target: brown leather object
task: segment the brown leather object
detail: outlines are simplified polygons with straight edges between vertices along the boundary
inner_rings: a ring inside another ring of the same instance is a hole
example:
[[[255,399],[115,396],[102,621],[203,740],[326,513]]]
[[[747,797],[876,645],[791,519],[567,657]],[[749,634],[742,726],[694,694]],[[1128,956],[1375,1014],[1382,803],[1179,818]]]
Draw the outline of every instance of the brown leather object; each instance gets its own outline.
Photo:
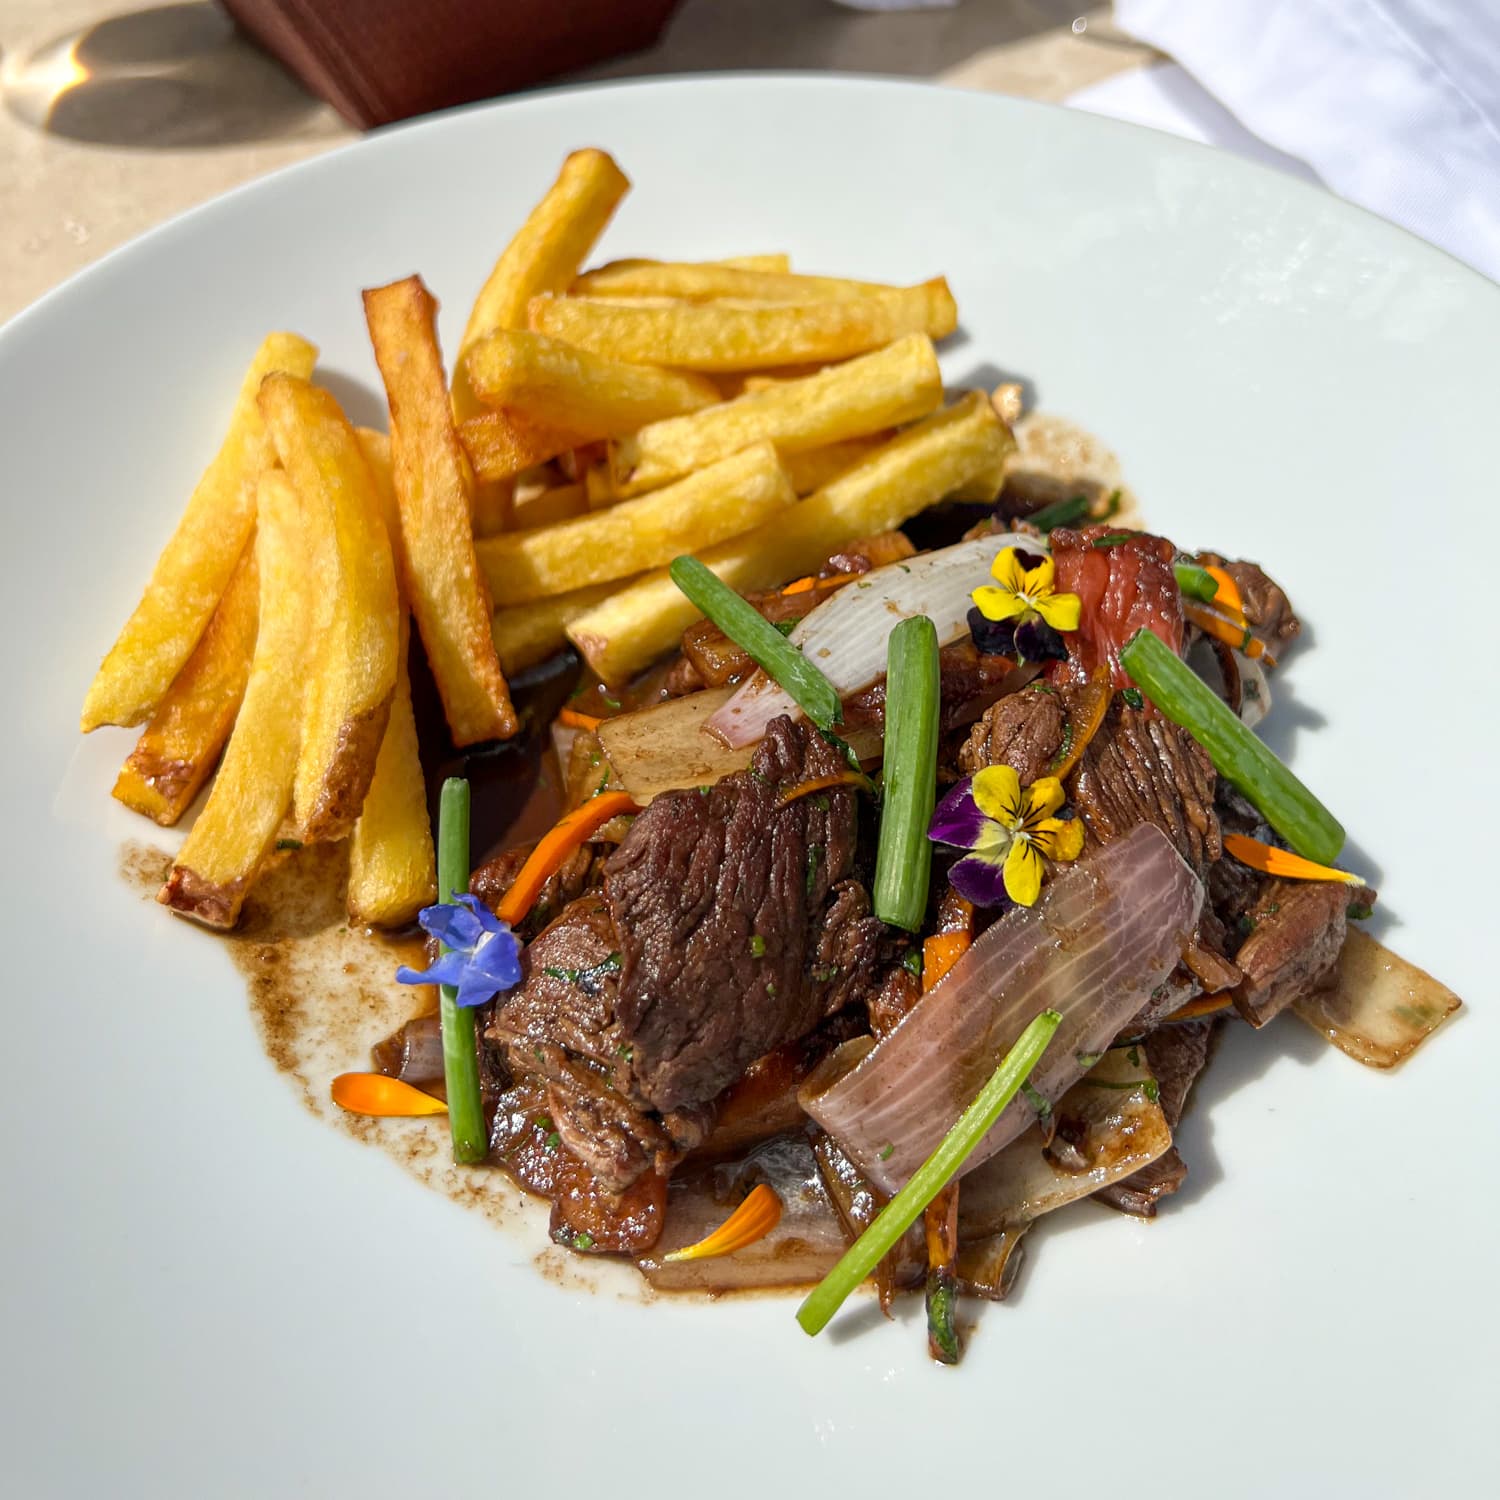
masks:
[[[548,78],[653,44],[679,0],[222,0],[240,27],[281,61],[307,87],[359,127],[369,127],[527,87]]]

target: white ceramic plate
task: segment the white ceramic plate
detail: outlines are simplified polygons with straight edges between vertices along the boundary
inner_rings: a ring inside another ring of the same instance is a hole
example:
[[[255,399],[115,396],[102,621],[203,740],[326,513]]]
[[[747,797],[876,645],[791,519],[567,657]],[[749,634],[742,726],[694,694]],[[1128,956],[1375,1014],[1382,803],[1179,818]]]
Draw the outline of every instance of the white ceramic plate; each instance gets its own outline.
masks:
[[[6,1152],[0,1263],[3,1463],[17,1495],[816,1494],[889,1494],[921,1484],[960,1494],[1409,1495],[1473,1482],[1496,1394],[1494,1113],[1497,997],[1488,979],[1493,845],[1493,441],[1500,291],[1429,247],[1302,184],[1151,132],[1025,103],[898,84],[802,78],[724,78],[547,94],[396,130],[237,192],[125,248],[18,319],[0,337],[6,568],[3,906],[10,953],[1,1118]],[[927,1364],[915,1303],[893,1327],[859,1304],[815,1343],[798,1332],[789,1299],[643,1305],[626,1288],[587,1293],[537,1274],[541,1231],[503,1233],[312,1118],[260,1050],[241,983],[218,943],[147,904],[117,874],[119,847],[143,828],[107,796],[129,735],[76,736],[82,694],[214,442],[244,362],[269,327],[304,331],[361,415],[379,411],[357,291],[418,269],[442,298],[449,348],[483,272],[569,148],[595,142],[615,152],[637,183],[603,251],[691,258],[785,248],[800,266],[899,281],[946,271],[963,309],[950,375],[1025,374],[1045,406],[1084,422],[1117,450],[1153,524],[1175,538],[1265,560],[1311,625],[1283,679],[1273,738],[1352,829],[1351,859],[1380,882],[1387,939],[1465,994],[1472,1008],[1397,1077],[1362,1070],[1289,1017],[1258,1037],[1236,1028],[1181,1132],[1193,1179],[1152,1226],[1084,1205],[1043,1226],[1013,1302],[984,1310],[959,1371]]]

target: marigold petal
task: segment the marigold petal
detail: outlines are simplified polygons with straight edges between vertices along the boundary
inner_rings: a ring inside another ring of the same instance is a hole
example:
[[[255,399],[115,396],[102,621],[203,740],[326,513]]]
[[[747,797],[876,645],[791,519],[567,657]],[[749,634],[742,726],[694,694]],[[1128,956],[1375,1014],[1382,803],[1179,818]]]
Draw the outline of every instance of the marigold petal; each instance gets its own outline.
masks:
[[[1081,619],[1081,601],[1078,595],[1067,593],[1050,593],[1034,598],[1034,607],[1045,622],[1060,632],[1074,632],[1078,630]]]
[[[1029,907],[1035,904],[1040,892],[1044,867],[1042,856],[1029,838],[1017,838],[1012,845],[1004,866],[1003,876],[1006,892],[1017,904]]]
[[[981,769],[972,780],[972,793],[975,803],[983,814],[1007,828],[1013,829],[1020,825],[1022,810],[1021,786],[1017,772],[1007,764],[1003,763]]]
[[[986,620],[1001,621],[1014,618],[1025,613],[1028,607],[1025,601],[1009,590],[988,586],[982,586],[973,590],[971,598]]]

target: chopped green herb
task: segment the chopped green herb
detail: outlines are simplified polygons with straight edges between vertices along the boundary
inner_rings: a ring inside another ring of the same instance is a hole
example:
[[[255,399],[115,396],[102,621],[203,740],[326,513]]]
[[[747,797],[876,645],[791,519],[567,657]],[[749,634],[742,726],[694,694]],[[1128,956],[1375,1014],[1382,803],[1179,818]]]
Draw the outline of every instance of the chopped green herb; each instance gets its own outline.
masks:
[[[580,1231],[573,1236],[572,1243],[573,1248],[580,1251],[586,1251],[592,1248],[595,1242],[594,1238],[589,1231]]]
[[[560,1135],[555,1129],[547,1134],[545,1138],[544,1145],[549,1152],[554,1152],[560,1147],[561,1141]]]
[[[601,795],[609,789],[611,778],[611,771],[607,768],[597,787],[591,795],[595,797]]]
[[[750,938],[750,951],[753,957],[758,959],[764,957],[766,950],[766,944],[763,936],[757,933]]]
[[[833,964],[812,970],[812,976],[815,981],[821,983],[826,983],[836,979],[841,971],[839,965]]]
[[[1118,532],[1107,534],[1096,539],[1090,545],[1095,549],[1111,549],[1135,539],[1137,534],[1132,532]]]
[[[902,959],[902,967],[912,976],[920,978],[923,971],[923,959],[921,951],[916,948],[909,948]]]
[[[806,863],[805,887],[807,899],[811,901],[817,886],[818,871],[822,856],[822,846],[814,843],[808,846]]]
[[[1238,933],[1242,936],[1248,936],[1256,927],[1256,920],[1248,914],[1242,914],[1238,917],[1236,925]]]
[[[616,1048],[616,1055],[627,1062],[633,1060],[633,1046],[629,1044],[623,1043]]]
[[[1373,914],[1373,907],[1367,904],[1355,901],[1350,903],[1346,910],[1347,919],[1358,921],[1367,919]]]
[[[888,1160],[894,1152],[894,1142],[886,1145],[879,1154],[881,1161]]]
[[[302,849],[303,845],[300,840],[287,838],[285,839],[277,839],[275,846],[275,851],[289,851]]]
[[[589,994],[597,991],[599,979],[602,975],[616,971],[621,967],[621,954],[615,950],[597,964],[584,968],[572,968],[547,966],[543,970],[543,974],[584,989]]]
[[[1279,912],[1281,908],[1280,903],[1272,903],[1265,908],[1265,915],[1273,915]]]
[[[1024,519],[1045,534],[1058,527],[1071,526],[1089,517],[1090,501],[1088,496],[1080,494],[1044,506]]]
[[[1075,1052],[1075,1060],[1079,1066],[1086,1070],[1093,1068],[1103,1057],[1104,1053]]]
[[[767,981],[765,987],[765,992],[768,997],[774,997],[777,992],[777,987],[773,981]]]
[[[789,619],[784,621],[774,622],[774,628],[778,631],[785,637],[789,637],[798,622],[794,620]]]
[[[601,700],[604,706],[612,710],[617,711],[621,709],[622,705],[621,701],[617,699],[609,697],[605,697]]]
[[[595,751],[590,754],[589,765],[590,769],[596,767],[601,763],[601,755],[599,751]]]
[[[1144,697],[1138,688],[1129,687],[1122,690],[1121,695],[1124,701],[1131,709],[1141,710],[1144,706]]]
[[[706,797],[710,795],[713,789],[711,785],[701,785],[697,788],[699,795]]]
[[[1132,1044],[1127,1053],[1127,1059],[1133,1067],[1140,1067],[1141,1061],[1138,1047]]]
[[[543,1115],[536,1118],[534,1122],[535,1128],[544,1133],[551,1131],[554,1123],[549,1116]]]
[[[1158,1081],[1153,1077],[1144,1081],[1143,1090],[1147,1099],[1154,1104],[1158,1102],[1160,1093]]]
[[[1028,1079],[1021,1084],[1020,1092],[1033,1109],[1039,1120],[1046,1120],[1052,1115],[1052,1105],[1050,1101],[1030,1084]]]
[[[826,814],[830,811],[831,803],[827,795],[823,793],[818,793],[812,797],[811,804],[818,812]]]
[[[545,966],[543,972],[546,976],[576,984],[579,976],[579,970],[552,966]]]

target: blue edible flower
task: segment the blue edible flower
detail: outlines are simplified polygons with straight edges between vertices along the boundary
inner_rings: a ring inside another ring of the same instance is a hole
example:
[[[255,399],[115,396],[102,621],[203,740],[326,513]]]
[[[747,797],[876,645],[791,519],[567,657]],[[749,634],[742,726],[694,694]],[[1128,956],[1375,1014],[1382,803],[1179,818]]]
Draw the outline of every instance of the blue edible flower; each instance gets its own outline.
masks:
[[[452,904],[438,904],[422,909],[418,918],[421,928],[449,949],[426,971],[416,971],[403,964],[395,976],[400,984],[442,984],[456,988],[456,1004],[462,1008],[481,1005],[500,992],[511,989],[520,981],[520,944],[508,924],[498,919],[475,896],[455,893]]]

